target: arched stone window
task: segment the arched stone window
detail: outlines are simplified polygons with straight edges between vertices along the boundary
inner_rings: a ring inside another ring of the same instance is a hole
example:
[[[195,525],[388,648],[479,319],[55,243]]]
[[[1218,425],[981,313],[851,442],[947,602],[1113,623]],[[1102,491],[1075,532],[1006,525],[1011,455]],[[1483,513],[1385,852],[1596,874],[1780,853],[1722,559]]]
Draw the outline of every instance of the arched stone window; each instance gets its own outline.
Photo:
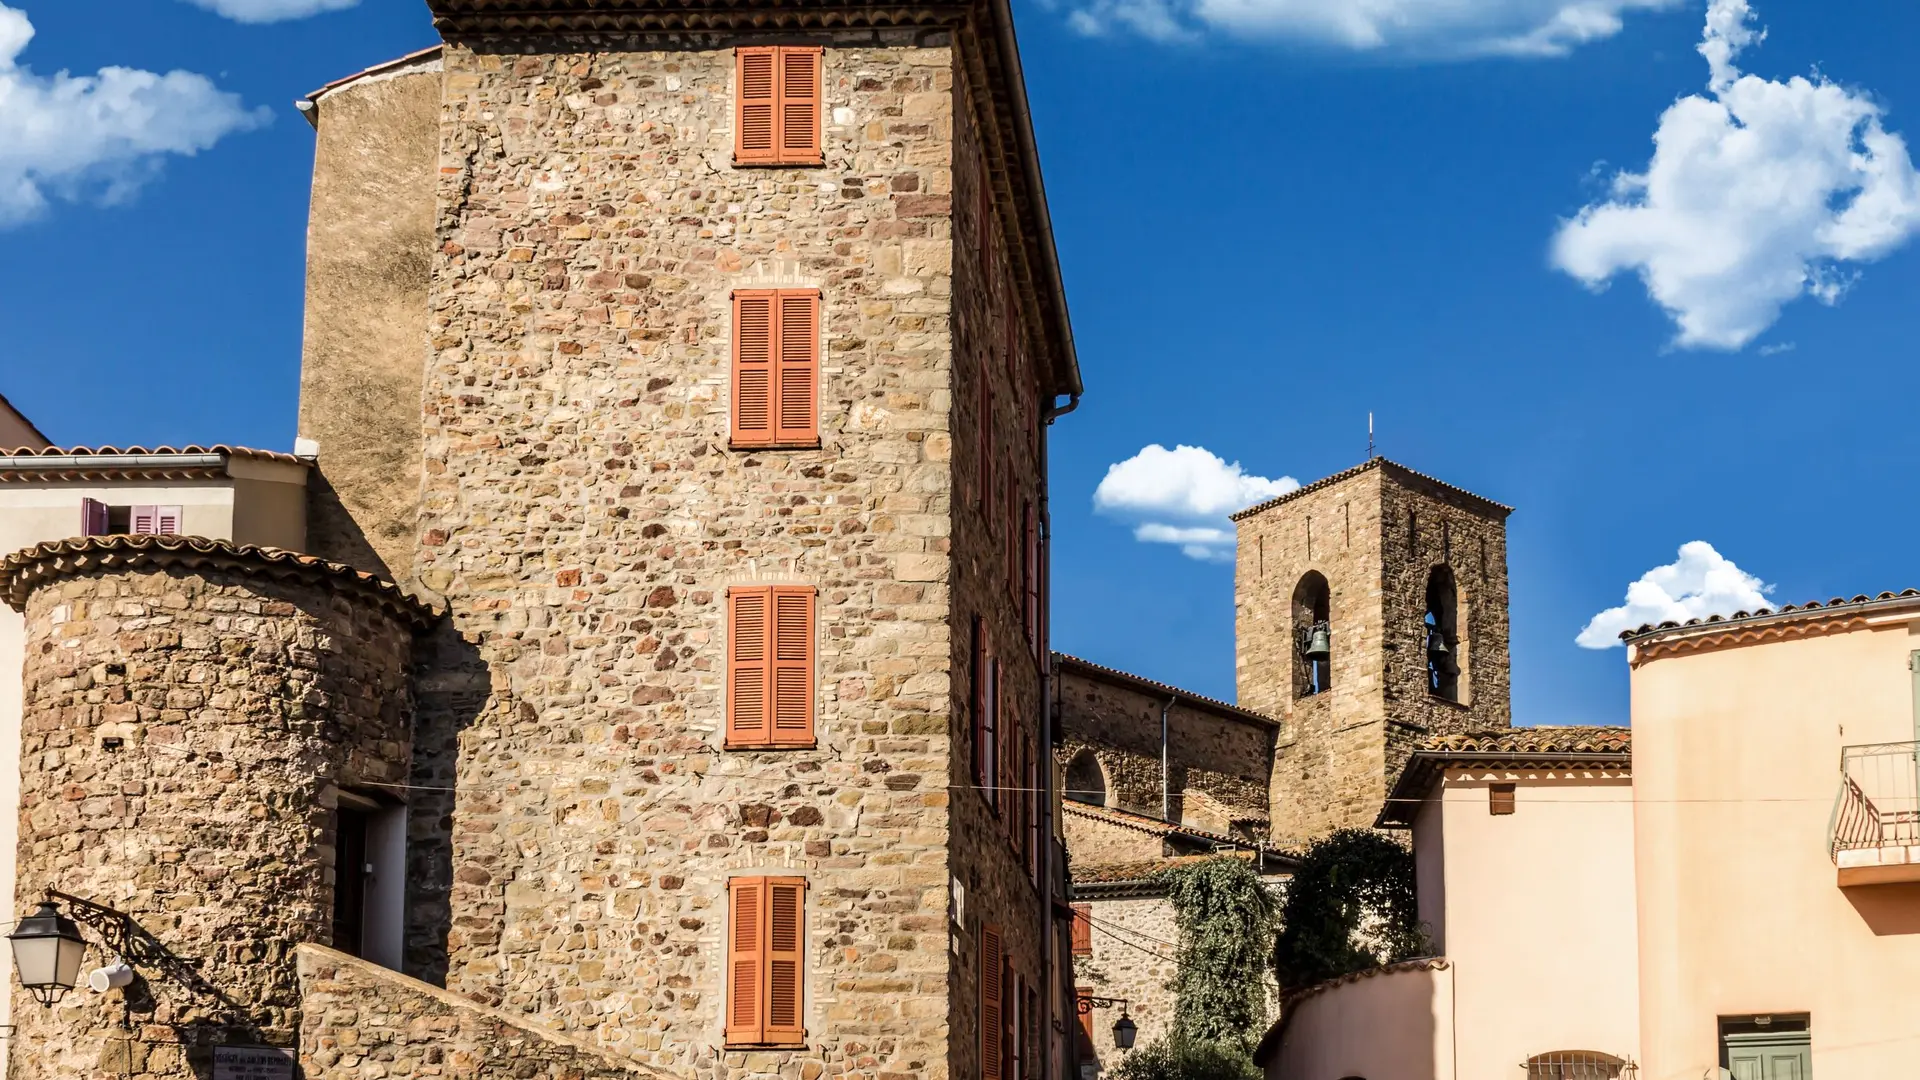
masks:
[[[1293,596],[1294,671],[1295,697],[1306,697],[1326,692],[1331,688],[1331,656],[1330,589],[1326,578],[1317,571],[1308,571],[1299,582]]]
[[[1090,750],[1083,749],[1070,760],[1067,766],[1064,780],[1063,797],[1068,800],[1102,806],[1107,804],[1107,788],[1104,773],[1095,754]]]
[[[1459,634],[1458,593],[1454,576],[1448,565],[1438,565],[1431,570],[1426,593],[1426,612],[1423,620],[1429,692],[1448,701],[1461,701],[1462,645]]]
[[[1560,1051],[1533,1056],[1526,1063],[1526,1080],[1614,1080],[1622,1075],[1626,1062],[1614,1056],[1594,1051]]]

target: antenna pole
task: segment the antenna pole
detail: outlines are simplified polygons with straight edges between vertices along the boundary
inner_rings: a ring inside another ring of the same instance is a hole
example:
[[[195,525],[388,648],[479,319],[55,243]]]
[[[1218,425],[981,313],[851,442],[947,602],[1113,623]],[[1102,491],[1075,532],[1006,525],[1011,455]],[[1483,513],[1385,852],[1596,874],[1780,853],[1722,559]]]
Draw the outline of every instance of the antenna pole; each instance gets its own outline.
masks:
[[[1367,459],[1370,460],[1376,456],[1375,439],[1374,414],[1369,410],[1368,419],[1368,436]]]

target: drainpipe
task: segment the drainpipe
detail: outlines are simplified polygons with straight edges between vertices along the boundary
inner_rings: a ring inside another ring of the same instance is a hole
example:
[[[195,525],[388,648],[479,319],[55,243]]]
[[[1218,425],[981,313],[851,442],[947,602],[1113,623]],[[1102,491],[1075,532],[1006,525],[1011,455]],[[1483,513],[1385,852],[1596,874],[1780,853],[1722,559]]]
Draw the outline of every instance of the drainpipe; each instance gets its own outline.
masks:
[[[1162,750],[1161,757],[1163,798],[1162,821],[1172,822],[1170,783],[1169,724],[1170,711],[1178,701],[1177,697],[1170,697],[1162,711],[1161,720],[1161,734]]]

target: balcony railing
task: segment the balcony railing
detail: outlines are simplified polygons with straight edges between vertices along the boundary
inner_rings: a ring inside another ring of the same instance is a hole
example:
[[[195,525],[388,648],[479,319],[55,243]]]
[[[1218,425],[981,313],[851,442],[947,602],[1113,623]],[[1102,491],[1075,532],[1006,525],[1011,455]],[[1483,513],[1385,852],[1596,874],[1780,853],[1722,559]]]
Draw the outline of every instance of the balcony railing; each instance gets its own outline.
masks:
[[[1830,824],[1830,850],[1839,872],[1839,883],[1844,886],[1920,880],[1920,741],[1847,747],[1843,749],[1839,790]]]

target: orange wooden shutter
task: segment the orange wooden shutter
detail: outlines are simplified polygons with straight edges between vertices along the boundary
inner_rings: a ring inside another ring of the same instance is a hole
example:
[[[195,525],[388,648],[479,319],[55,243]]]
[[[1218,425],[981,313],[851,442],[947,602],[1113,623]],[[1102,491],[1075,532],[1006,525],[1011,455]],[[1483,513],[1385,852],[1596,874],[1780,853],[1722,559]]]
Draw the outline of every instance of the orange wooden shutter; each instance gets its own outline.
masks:
[[[764,587],[735,587],[729,591],[728,700],[727,745],[763,745],[773,741],[769,715],[770,659],[769,623],[771,618],[772,590]]]
[[[771,444],[775,439],[774,405],[776,318],[775,311],[776,293],[767,289],[734,292],[733,377],[733,410],[731,440],[734,445]]]
[[[979,961],[981,981],[980,1033],[981,1041],[981,1074],[984,1080],[999,1080],[1002,1067],[1002,973],[1003,961],[1000,929],[994,925],[983,926]]]
[[[1038,569],[1038,537],[1037,520],[1033,503],[1030,499],[1024,502],[1022,512],[1022,529],[1024,541],[1022,551],[1023,608],[1025,629],[1030,643],[1038,657],[1039,634],[1038,617],[1039,606]]]
[[[988,680],[986,696],[986,745],[983,756],[987,773],[984,784],[987,801],[997,810],[999,803],[999,745],[1001,737],[1001,691],[1001,675],[1000,664],[989,643],[987,664]]]
[[[780,77],[778,161],[783,164],[818,164],[822,162],[821,143],[821,83],[822,49],[818,47],[780,47],[779,52]]]
[[[759,1044],[767,1041],[764,1007],[766,944],[764,932],[767,878],[733,878],[729,882],[728,1002],[725,1041],[730,1044]]]
[[[1071,939],[1071,946],[1074,956],[1090,955],[1092,951],[1091,904],[1074,904],[1071,909],[1073,913]]]
[[[1075,1007],[1080,1021],[1081,1035],[1080,1057],[1084,1060],[1092,1060],[1095,1053],[1095,1046],[1093,1038],[1093,1021],[1091,1003],[1084,1000],[1093,997],[1093,990],[1089,987],[1077,987]]]
[[[777,313],[774,441],[784,444],[813,444],[819,441],[817,410],[819,359],[819,293],[815,290],[790,290],[776,295]]]
[[[984,365],[981,372],[980,413],[978,420],[977,451],[979,462],[979,481],[978,504],[986,519],[989,536],[992,530],[991,515],[990,511],[994,481],[992,446],[993,405],[994,399],[989,375]]]
[[[771,697],[772,743],[788,745],[810,745],[814,742],[815,654],[814,612],[816,591],[809,587],[777,587],[771,590],[772,620],[770,635],[773,645],[772,692]]]
[[[803,1003],[805,926],[804,913],[805,880],[797,878],[769,878],[767,882],[767,977],[768,989],[764,1043],[776,1045],[801,1045],[805,1040]]]
[[[741,47],[736,49],[736,163],[772,164],[779,160],[776,133],[777,87],[777,50],[773,47]]]

